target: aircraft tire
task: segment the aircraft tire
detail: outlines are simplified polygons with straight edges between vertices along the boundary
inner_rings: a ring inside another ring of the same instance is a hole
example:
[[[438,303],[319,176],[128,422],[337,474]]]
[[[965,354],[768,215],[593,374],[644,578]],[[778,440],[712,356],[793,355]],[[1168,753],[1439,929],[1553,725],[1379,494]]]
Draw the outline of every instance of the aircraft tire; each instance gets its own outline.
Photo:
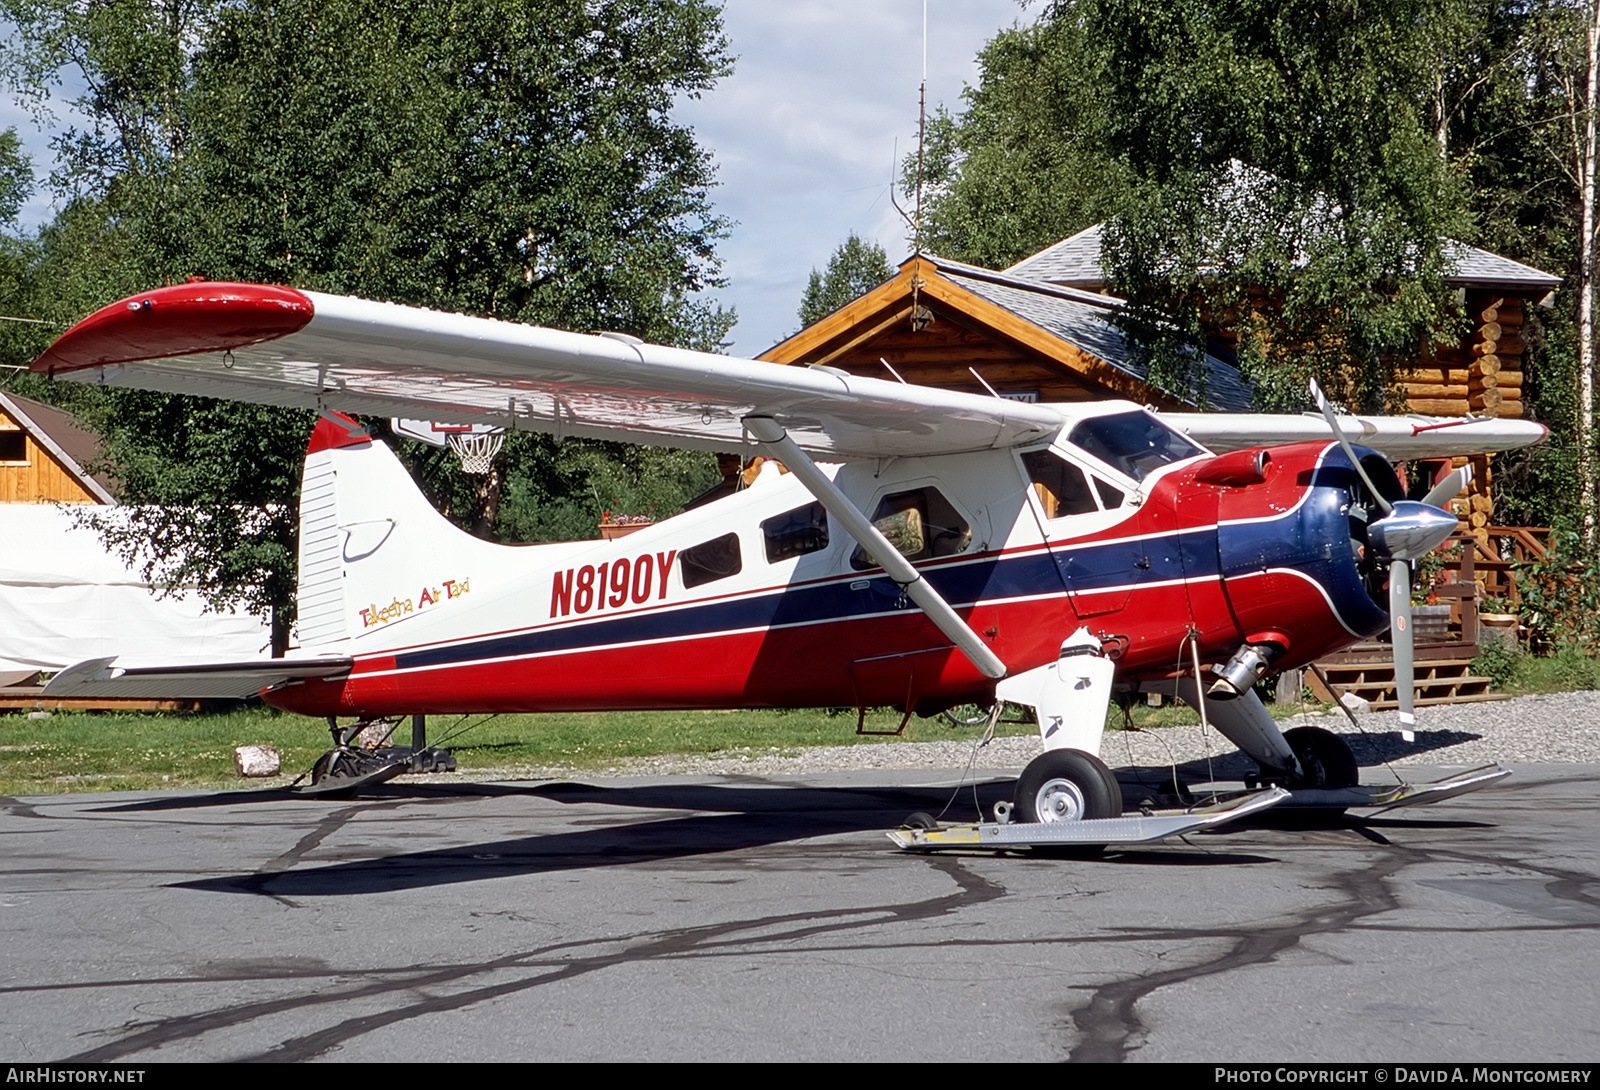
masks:
[[[1111,818],[1121,815],[1120,787],[1112,788],[1116,781],[1104,763],[1092,755],[1078,750],[1063,749],[1048,751],[1031,761],[1017,780],[1015,798],[1016,820],[1025,823]]]
[[[1303,726],[1285,732],[1284,737],[1302,765],[1302,775],[1290,784],[1290,788],[1339,788],[1356,786],[1359,782],[1359,769],[1353,753],[1346,742],[1335,733],[1319,727]]]

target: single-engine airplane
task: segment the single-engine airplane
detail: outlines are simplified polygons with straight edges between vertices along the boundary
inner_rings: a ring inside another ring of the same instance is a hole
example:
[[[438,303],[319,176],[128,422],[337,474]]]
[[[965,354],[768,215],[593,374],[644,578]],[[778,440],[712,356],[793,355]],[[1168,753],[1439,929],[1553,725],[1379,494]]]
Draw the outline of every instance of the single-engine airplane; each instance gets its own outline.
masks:
[[[146,292],[98,311],[64,334],[32,367],[57,378],[317,409],[300,498],[299,653],[283,660],[174,669],[116,668],[111,658],[82,663],[56,676],[50,694],[246,696],[306,715],[367,719],[431,713],[890,705],[926,715],[958,704],[1012,702],[1036,711],[1045,750],[1020,777],[1015,805],[1021,822],[1110,818],[1122,812],[1116,782],[1097,755],[1113,692],[1162,691],[1207,708],[1209,722],[1260,765],[1262,781],[1301,791],[1355,786],[1356,762],[1338,735],[1309,726],[1282,733],[1251,688],[1266,673],[1300,665],[1393,624],[1402,676],[1410,674],[1409,564],[1448,538],[1458,520],[1440,507],[1466,483],[1458,470],[1420,502],[1405,500],[1391,461],[1510,449],[1543,439],[1543,427],[1518,421],[1334,417],[1197,414],[1157,414],[1131,403],[1033,404],[649,345],[623,334],[584,335],[272,286],[195,282]],[[428,504],[392,453],[347,414],[398,416],[767,456],[754,485],[621,539],[517,547],[486,543],[455,528]],[[341,744],[318,765],[321,780],[356,782],[375,772]],[[419,740],[406,768],[430,760]]]

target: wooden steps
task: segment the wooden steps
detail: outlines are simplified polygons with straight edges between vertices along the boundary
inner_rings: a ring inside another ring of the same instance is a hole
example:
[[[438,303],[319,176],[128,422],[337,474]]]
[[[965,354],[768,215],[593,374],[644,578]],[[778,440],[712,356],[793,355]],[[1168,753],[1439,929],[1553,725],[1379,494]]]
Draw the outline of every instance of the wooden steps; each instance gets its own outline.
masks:
[[[1344,693],[1352,693],[1368,701],[1374,710],[1391,710],[1398,707],[1394,666],[1387,645],[1382,646],[1381,658],[1371,646],[1356,647],[1336,658],[1318,663],[1335,691],[1329,693],[1313,673],[1306,677],[1318,699],[1332,701]],[[1506,694],[1491,692],[1492,679],[1471,673],[1472,659],[1459,657],[1420,659],[1415,665],[1416,706],[1488,701],[1506,699]]]

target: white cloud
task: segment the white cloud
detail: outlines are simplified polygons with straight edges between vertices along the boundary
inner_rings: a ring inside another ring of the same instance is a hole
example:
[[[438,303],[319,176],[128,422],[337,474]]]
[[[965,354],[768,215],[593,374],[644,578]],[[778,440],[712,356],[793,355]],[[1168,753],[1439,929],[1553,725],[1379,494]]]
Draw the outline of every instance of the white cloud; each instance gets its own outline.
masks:
[[[800,296],[812,267],[822,267],[851,230],[883,246],[894,262],[909,252],[906,227],[889,202],[889,185],[897,160],[915,149],[922,61],[922,3],[917,0],[798,0],[780,5],[753,0],[729,0],[723,22],[737,61],[735,74],[702,99],[684,104],[679,113],[717,158],[720,185],[713,195],[719,212],[739,223],[722,248],[729,285],[718,297],[739,312],[733,352],[753,356],[795,330]],[[998,31],[1028,17],[1016,0],[930,0],[928,7],[928,97],[930,113],[939,103],[958,110],[962,89],[977,79],[976,54]]]

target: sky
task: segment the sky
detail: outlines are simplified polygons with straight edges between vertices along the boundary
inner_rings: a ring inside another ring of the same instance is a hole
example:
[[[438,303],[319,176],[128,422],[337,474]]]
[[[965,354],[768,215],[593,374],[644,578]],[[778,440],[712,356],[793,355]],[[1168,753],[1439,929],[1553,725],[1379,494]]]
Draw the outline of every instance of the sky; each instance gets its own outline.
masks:
[[[723,25],[736,61],[734,73],[701,99],[682,102],[677,113],[716,159],[719,185],[711,195],[717,212],[736,223],[721,248],[727,285],[711,297],[738,313],[730,352],[752,357],[798,330],[798,304],[812,268],[820,269],[852,231],[883,247],[893,265],[909,253],[907,226],[890,203],[890,181],[897,159],[915,150],[923,56],[923,0],[726,0]],[[1034,15],[1017,0],[926,0],[928,104],[960,110],[962,89],[978,80],[977,53],[996,33]],[[0,98],[0,130],[15,126],[33,157],[41,181],[50,168],[48,138],[16,102]],[[22,212],[23,226],[36,228],[54,215],[50,197],[40,190]],[[57,117],[71,117],[58,103]]]
[[[890,202],[890,181],[897,159],[915,150],[923,56],[921,0],[728,0],[723,21],[736,62],[734,74],[701,100],[685,103],[678,113],[716,157],[720,185],[713,195],[719,213],[737,222],[721,249],[728,286],[714,297],[739,313],[731,352],[753,356],[797,331],[799,301],[813,267],[820,270],[851,231],[883,247],[893,265],[910,253],[907,226]],[[977,53],[996,33],[1032,16],[1015,0],[928,0],[927,68],[929,105],[959,110],[963,88],[978,81]]]

